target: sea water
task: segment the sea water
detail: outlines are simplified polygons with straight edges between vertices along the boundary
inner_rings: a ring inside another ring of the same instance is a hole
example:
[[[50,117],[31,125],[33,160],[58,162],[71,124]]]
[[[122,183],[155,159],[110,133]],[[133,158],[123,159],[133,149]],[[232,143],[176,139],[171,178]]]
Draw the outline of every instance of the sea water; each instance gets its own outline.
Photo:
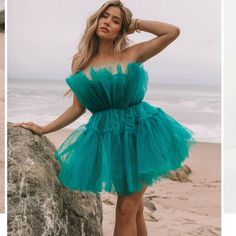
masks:
[[[144,100],[155,106],[162,108],[167,113],[195,133],[196,141],[220,143],[221,137],[221,99],[220,86],[213,85],[169,84],[161,84],[153,81],[149,81],[148,88]],[[66,97],[63,96],[69,87],[64,80],[21,79],[10,79],[8,81],[8,121],[13,122],[24,122],[31,121],[40,125],[44,125],[54,120],[68,108],[72,103],[72,96]],[[88,111],[74,122],[67,127],[73,129],[87,122],[91,115],[92,114]]]

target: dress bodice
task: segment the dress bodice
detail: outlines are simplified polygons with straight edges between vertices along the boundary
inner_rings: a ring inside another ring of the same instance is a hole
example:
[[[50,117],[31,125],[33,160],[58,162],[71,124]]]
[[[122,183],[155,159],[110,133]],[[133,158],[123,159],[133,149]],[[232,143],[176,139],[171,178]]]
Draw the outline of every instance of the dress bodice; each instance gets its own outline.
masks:
[[[100,111],[109,109],[114,108],[119,108],[124,109],[141,102],[145,95],[147,88],[148,78],[148,74],[141,63],[135,62],[128,63],[125,73],[122,70],[120,62],[116,65],[117,69],[117,73],[112,73],[111,70],[106,67],[102,67],[96,70],[92,67],[89,68],[91,79],[82,71],[80,71],[66,78],[66,81],[77,97],[81,104],[93,113]]]

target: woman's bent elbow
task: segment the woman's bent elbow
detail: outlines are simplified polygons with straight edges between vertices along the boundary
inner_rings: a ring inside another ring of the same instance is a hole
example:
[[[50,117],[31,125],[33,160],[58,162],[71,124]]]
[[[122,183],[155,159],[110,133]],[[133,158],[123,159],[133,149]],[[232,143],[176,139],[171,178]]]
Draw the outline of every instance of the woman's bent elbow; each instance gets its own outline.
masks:
[[[169,32],[168,36],[169,34],[169,38],[172,42],[173,41],[179,36],[180,32],[180,28],[176,27],[175,26],[175,30],[174,28],[171,32]]]
[[[175,27],[175,30],[173,31],[173,35],[176,39],[180,34],[180,28],[179,27]]]
[[[84,114],[86,112],[86,108],[82,107],[77,107],[77,113],[80,115]]]
[[[86,108],[82,107],[83,106],[78,106],[72,105],[73,113],[77,114],[79,116],[85,113],[86,112]]]

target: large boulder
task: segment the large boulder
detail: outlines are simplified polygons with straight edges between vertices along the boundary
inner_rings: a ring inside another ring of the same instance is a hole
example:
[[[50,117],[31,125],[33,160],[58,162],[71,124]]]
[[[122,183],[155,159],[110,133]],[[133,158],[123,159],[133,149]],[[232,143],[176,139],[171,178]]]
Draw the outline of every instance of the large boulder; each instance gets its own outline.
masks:
[[[4,32],[5,28],[5,10],[1,10],[0,13],[0,32]]]
[[[57,178],[57,174],[60,167],[54,156],[55,146],[44,136],[33,135],[33,133],[23,128],[15,127],[9,123],[8,126],[8,215],[8,235],[34,236],[39,235],[55,235],[65,236],[63,235],[76,236],[80,235],[89,236],[98,236],[102,235],[102,206],[100,194],[88,193],[82,193],[78,191],[72,191],[61,186]]]

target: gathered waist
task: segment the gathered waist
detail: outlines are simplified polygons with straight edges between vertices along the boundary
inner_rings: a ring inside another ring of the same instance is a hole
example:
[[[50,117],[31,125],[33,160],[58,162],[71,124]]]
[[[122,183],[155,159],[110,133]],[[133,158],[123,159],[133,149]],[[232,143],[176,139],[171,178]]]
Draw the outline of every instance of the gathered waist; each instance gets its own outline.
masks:
[[[139,102],[132,104],[128,105],[130,106],[124,107],[115,107],[105,108],[101,110],[92,112],[94,114],[102,112],[111,111],[119,111],[119,110],[123,111],[127,110],[127,111],[131,109],[135,109],[137,107],[141,105],[141,103],[145,102],[143,101],[139,101]]]
[[[144,120],[148,119],[159,113],[159,108],[153,106],[146,102],[147,101],[142,100],[142,101],[135,104],[130,105],[125,108],[111,108],[98,111],[92,114],[87,125],[87,130],[93,131],[97,131],[100,133],[104,133],[112,131],[113,132],[134,132],[139,124]]]

